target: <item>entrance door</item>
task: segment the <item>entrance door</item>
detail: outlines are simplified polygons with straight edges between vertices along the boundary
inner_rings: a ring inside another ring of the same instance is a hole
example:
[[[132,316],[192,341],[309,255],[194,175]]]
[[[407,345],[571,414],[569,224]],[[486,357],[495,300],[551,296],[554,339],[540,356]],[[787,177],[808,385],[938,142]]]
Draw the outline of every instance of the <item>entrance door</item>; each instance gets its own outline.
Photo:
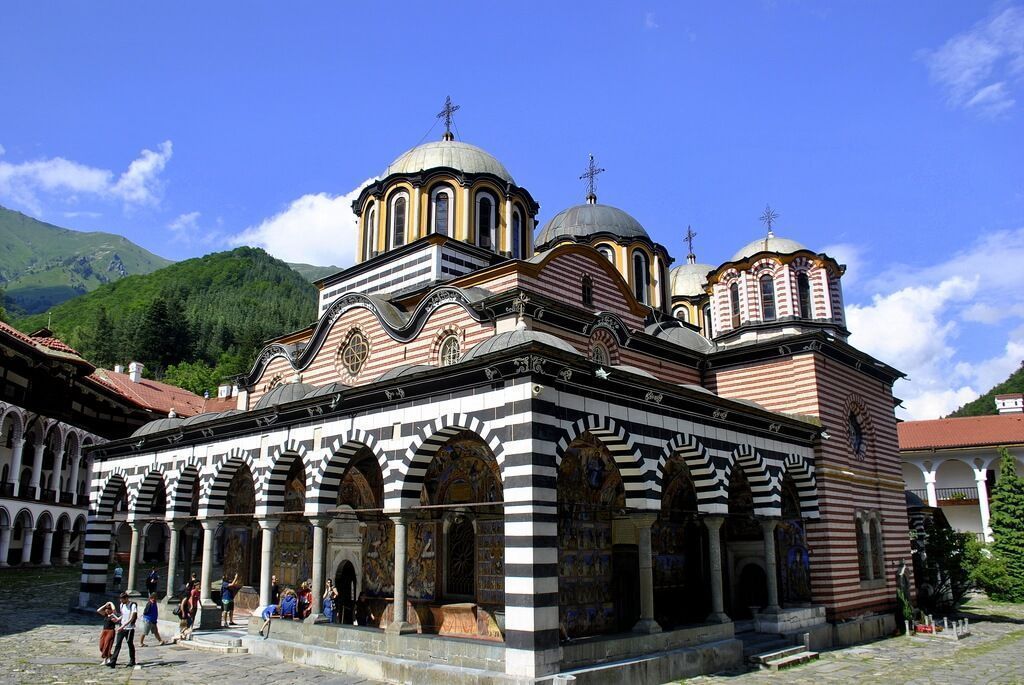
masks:
[[[767,578],[764,570],[755,563],[748,563],[740,571],[737,593],[737,605],[734,609],[735,613],[733,617],[737,619],[752,618],[752,610],[763,608],[767,603]]]
[[[638,549],[636,545],[620,545],[613,545],[612,558],[613,569],[612,576],[613,597],[616,622],[616,627],[619,632],[630,631],[640,618],[639,559]]]
[[[335,578],[335,586],[338,592],[336,611],[338,616],[335,621],[345,624],[354,624],[357,581],[355,570],[351,562],[345,560],[339,566]]]
[[[475,598],[475,532],[471,521],[465,519],[453,521],[447,533],[447,564],[448,570],[446,587],[448,596]]]

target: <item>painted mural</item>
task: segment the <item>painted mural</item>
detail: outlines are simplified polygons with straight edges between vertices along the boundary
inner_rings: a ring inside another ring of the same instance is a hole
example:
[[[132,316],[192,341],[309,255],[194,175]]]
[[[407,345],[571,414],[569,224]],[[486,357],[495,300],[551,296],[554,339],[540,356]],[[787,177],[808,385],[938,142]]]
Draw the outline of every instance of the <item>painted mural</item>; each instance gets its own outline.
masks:
[[[699,622],[709,613],[709,572],[706,554],[706,532],[697,518],[697,502],[696,491],[686,466],[680,459],[671,459],[664,466],[662,481],[662,507],[657,520],[652,527],[652,565],[655,594],[656,618],[663,627],[668,628],[683,624]]]
[[[811,595],[810,580],[809,555],[803,522],[799,519],[783,520],[776,529],[777,550],[780,568],[780,599],[783,604],[797,604],[810,602]]]
[[[504,605],[504,525],[501,519],[479,520],[477,526],[477,550],[476,555],[477,575],[476,601],[483,605]]]
[[[386,519],[367,523],[363,540],[363,592],[369,597],[392,597],[394,588],[393,570],[394,566],[394,527],[392,522]]]

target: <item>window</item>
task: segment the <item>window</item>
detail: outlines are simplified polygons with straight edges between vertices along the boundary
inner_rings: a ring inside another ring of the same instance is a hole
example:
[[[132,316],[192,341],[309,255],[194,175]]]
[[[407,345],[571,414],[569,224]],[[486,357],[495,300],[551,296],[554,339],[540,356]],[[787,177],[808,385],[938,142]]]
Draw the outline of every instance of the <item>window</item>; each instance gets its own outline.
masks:
[[[591,352],[591,360],[600,366],[606,366],[610,365],[610,354],[607,348],[604,344],[598,342],[592,343]]]
[[[354,376],[358,375],[366,360],[368,355],[368,344],[366,338],[360,331],[356,330],[349,335],[348,339],[343,347],[340,351],[340,360],[343,367],[350,375]]]
[[[775,294],[773,278],[771,274],[764,274],[759,279],[762,309],[762,321],[774,321],[776,317]]]
[[[811,304],[811,293],[808,275],[804,272],[797,274],[797,285],[800,313],[800,317],[806,319],[813,319],[813,314]]]
[[[518,209],[513,212],[511,238],[512,241],[511,250],[512,257],[516,259],[522,259],[525,253],[525,248],[523,239],[522,220],[521,214]]]
[[[711,308],[710,304],[705,304],[702,310],[704,330],[705,337],[709,339],[713,337],[713,332]]]
[[[648,260],[646,254],[639,250],[633,252],[633,278],[634,294],[637,300],[644,304],[648,304],[649,300],[649,293],[650,277],[648,265]]]
[[[488,193],[482,192],[477,194],[476,209],[476,217],[477,221],[476,225],[478,245],[486,249],[494,249],[494,235],[496,224],[496,202],[493,196]]]
[[[364,232],[363,259],[367,260],[373,257],[374,249],[376,245],[377,219],[376,204],[371,204],[365,215]]]
[[[451,189],[444,186],[435,188],[431,192],[431,205],[432,217],[431,226],[434,233],[447,236],[452,234],[452,216],[453,218],[452,206],[453,194]]]
[[[689,311],[687,307],[677,307],[673,312],[673,316],[681,321],[685,322],[689,322]]]
[[[856,535],[856,540],[859,576],[860,580],[871,580],[873,568],[870,562],[870,538],[867,533],[866,529],[868,525],[868,521],[859,517],[855,519]]]
[[[593,306],[593,286],[591,276],[584,274],[581,280],[582,302],[585,306]]]
[[[851,449],[855,457],[863,461],[866,456],[866,444],[865,437],[862,425],[856,413],[850,412],[848,419],[848,436]]]
[[[391,222],[390,224],[391,248],[398,247],[405,244],[406,236],[406,226],[407,200],[405,194],[400,194],[392,200],[391,209]]]
[[[614,256],[614,252],[611,246],[604,244],[597,246],[598,252],[603,255],[606,259],[614,265],[615,261]]]
[[[856,539],[859,577],[861,581],[878,581],[884,584],[885,578],[885,557],[881,515],[879,511],[862,511],[857,513],[854,521],[856,532]]]
[[[454,335],[450,335],[445,338],[440,347],[440,367],[451,366],[458,363],[461,357],[461,350],[458,337]]]
[[[739,291],[738,283],[734,281],[729,287],[731,322],[734,329],[739,327],[740,321],[740,314]]]
[[[871,562],[873,571],[873,577],[877,579],[884,578],[884,561],[885,559],[880,512],[875,512],[875,516],[871,519],[870,523],[869,534],[870,546],[872,554]]]

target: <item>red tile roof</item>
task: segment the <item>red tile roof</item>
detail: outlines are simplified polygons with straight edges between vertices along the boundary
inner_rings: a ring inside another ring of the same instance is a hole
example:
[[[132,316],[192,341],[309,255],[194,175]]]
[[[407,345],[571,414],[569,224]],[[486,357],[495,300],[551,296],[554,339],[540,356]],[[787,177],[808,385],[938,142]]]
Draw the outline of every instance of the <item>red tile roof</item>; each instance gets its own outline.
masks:
[[[233,397],[220,398],[212,397],[204,401],[202,413],[217,412],[221,412],[231,410],[237,408],[237,398]]]
[[[964,447],[975,447],[1024,444],[1024,413],[1008,414],[900,422],[897,426],[900,450],[907,451]]]
[[[27,335],[0,321],[0,338],[6,336],[31,347],[44,356],[87,366],[92,368],[91,364],[80,356],[78,352],[56,337],[47,329],[42,329],[31,335]]]
[[[188,417],[202,412],[206,400],[200,396],[178,387],[143,378],[138,382],[132,382],[128,375],[101,368],[97,368],[89,378],[98,383],[114,390],[124,397],[136,404],[165,416],[172,408],[179,417]]]

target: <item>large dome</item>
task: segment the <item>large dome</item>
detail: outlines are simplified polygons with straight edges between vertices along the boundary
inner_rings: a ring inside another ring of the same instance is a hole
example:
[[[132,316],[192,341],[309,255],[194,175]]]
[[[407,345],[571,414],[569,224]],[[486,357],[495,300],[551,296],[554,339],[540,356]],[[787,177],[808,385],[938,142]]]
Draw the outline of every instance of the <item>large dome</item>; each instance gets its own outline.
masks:
[[[429,169],[441,167],[451,168],[467,174],[490,174],[496,176],[509,183],[515,184],[512,176],[501,162],[481,148],[455,140],[443,140],[420,145],[404,153],[392,162],[383,173],[382,178],[395,174],[414,174]]]
[[[707,280],[707,274],[714,270],[713,266],[707,264],[687,263],[670,270],[670,288],[672,296],[699,296],[705,293],[704,287]]]
[[[780,254],[788,254],[807,249],[804,245],[790,239],[782,238],[770,234],[764,238],[753,241],[735,253],[730,261],[739,261],[761,252],[770,252]]]
[[[610,205],[594,204],[581,204],[561,211],[545,224],[536,240],[538,246],[545,245],[561,237],[584,238],[603,233],[626,239],[639,238],[649,238],[648,233],[637,220],[624,211]]]

